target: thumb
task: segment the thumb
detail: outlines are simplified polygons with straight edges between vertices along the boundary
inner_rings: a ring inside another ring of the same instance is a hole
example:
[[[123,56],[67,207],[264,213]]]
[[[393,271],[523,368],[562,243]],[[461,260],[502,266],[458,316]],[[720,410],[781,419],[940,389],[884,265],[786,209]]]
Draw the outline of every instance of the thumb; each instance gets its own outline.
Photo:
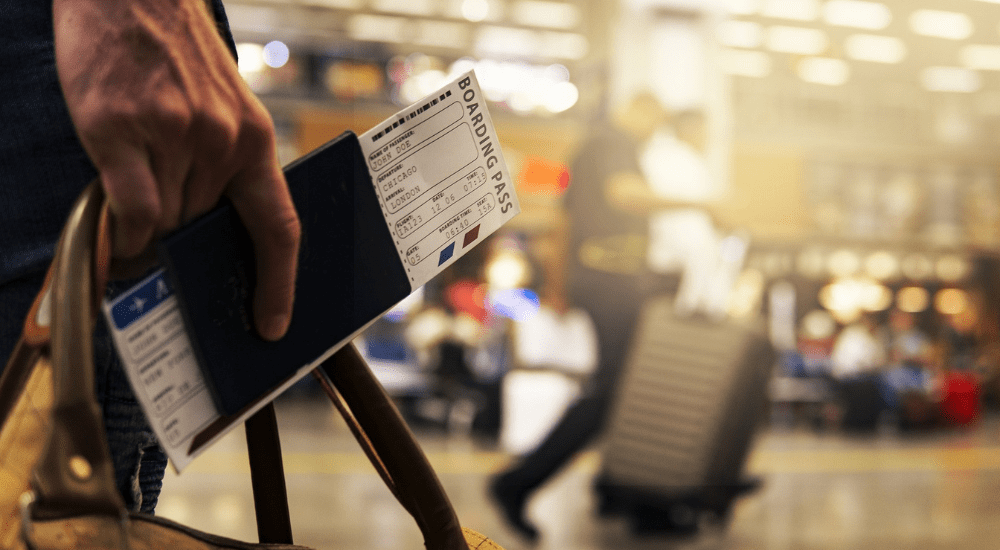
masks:
[[[299,221],[282,173],[276,164],[269,164],[260,169],[243,172],[231,181],[226,193],[233,203],[253,241],[256,260],[257,281],[254,293],[254,312],[255,324],[260,336],[267,340],[279,340],[285,333],[291,320],[295,291],[295,281],[301,230]]]

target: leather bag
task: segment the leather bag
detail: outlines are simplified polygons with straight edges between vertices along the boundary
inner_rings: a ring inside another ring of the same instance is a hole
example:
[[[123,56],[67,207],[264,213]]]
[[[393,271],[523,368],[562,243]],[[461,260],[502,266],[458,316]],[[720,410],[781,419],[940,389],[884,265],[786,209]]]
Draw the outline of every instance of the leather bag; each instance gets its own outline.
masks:
[[[66,224],[46,282],[26,320],[23,334],[0,379],[0,548],[7,550],[130,549],[212,550],[225,549],[303,549],[293,545],[273,407],[267,406],[247,421],[247,435],[260,543],[242,542],[201,532],[163,518],[127,511],[115,487],[112,464],[94,391],[92,336],[93,326],[110,264],[106,206],[100,186],[92,183],[77,201]],[[313,372],[342,415],[385,483],[418,524],[429,550],[500,549],[493,541],[462,526],[436,475],[398,411],[353,346],[348,345]]]

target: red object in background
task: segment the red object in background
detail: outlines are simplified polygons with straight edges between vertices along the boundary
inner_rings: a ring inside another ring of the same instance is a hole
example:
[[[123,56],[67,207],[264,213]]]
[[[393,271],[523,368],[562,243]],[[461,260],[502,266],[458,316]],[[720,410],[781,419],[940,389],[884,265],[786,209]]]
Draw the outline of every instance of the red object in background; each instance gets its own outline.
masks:
[[[945,375],[943,389],[943,397],[941,405],[941,411],[945,418],[958,425],[969,425],[979,418],[980,410],[980,385],[973,374],[952,372]]]
[[[566,165],[536,156],[527,156],[524,161],[523,165],[518,175],[518,190],[531,194],[547,194],[558,195],[563,193],[569,185],[570,175]]]
[[[445,294],[448,305],[457,313],[466,313],[481,323],[485,322],[487,315],[485,303],[486,291],[485,285],[473,280],[466,279],[455,282],[447,287]]]

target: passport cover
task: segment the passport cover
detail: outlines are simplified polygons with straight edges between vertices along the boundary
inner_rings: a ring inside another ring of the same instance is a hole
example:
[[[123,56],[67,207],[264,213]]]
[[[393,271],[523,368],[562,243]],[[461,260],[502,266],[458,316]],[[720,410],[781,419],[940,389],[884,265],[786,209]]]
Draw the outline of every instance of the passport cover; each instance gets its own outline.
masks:
[[[255,262],[251,240],[235,209],[227,202],[162,239],[158,250],[178,297],[193,347],[218,406],[227,416],[236,414],[353,335],[411,293],[410,285],[385,221],[355,133],[347,132],[287,166],[284,173],[303,228],[293,314],[287,335],[279,342],[266,342],[254,330],[252,300],[255,283]]]

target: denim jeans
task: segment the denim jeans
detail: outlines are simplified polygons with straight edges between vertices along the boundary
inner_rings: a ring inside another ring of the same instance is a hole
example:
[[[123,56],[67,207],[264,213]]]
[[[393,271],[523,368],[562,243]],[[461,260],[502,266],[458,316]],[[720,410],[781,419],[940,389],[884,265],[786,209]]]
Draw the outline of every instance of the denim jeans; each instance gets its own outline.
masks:
[[[55,64],[51,2],[0,0],[0,34],[5,40],[0,52],[0,365],[5,364],[15,344],[30,304],[40,287],[60,230],[76,197],[97,174],[76,135],[61,92]],[[94,336],[96,394],[103,411],[108,444],[115,464],[116,482],[129,508],[152,513],[158,497],[167,460],[132,393],[103,321],[99,320]],[[209,1],[223,38],[236,54],[220,0]]]

